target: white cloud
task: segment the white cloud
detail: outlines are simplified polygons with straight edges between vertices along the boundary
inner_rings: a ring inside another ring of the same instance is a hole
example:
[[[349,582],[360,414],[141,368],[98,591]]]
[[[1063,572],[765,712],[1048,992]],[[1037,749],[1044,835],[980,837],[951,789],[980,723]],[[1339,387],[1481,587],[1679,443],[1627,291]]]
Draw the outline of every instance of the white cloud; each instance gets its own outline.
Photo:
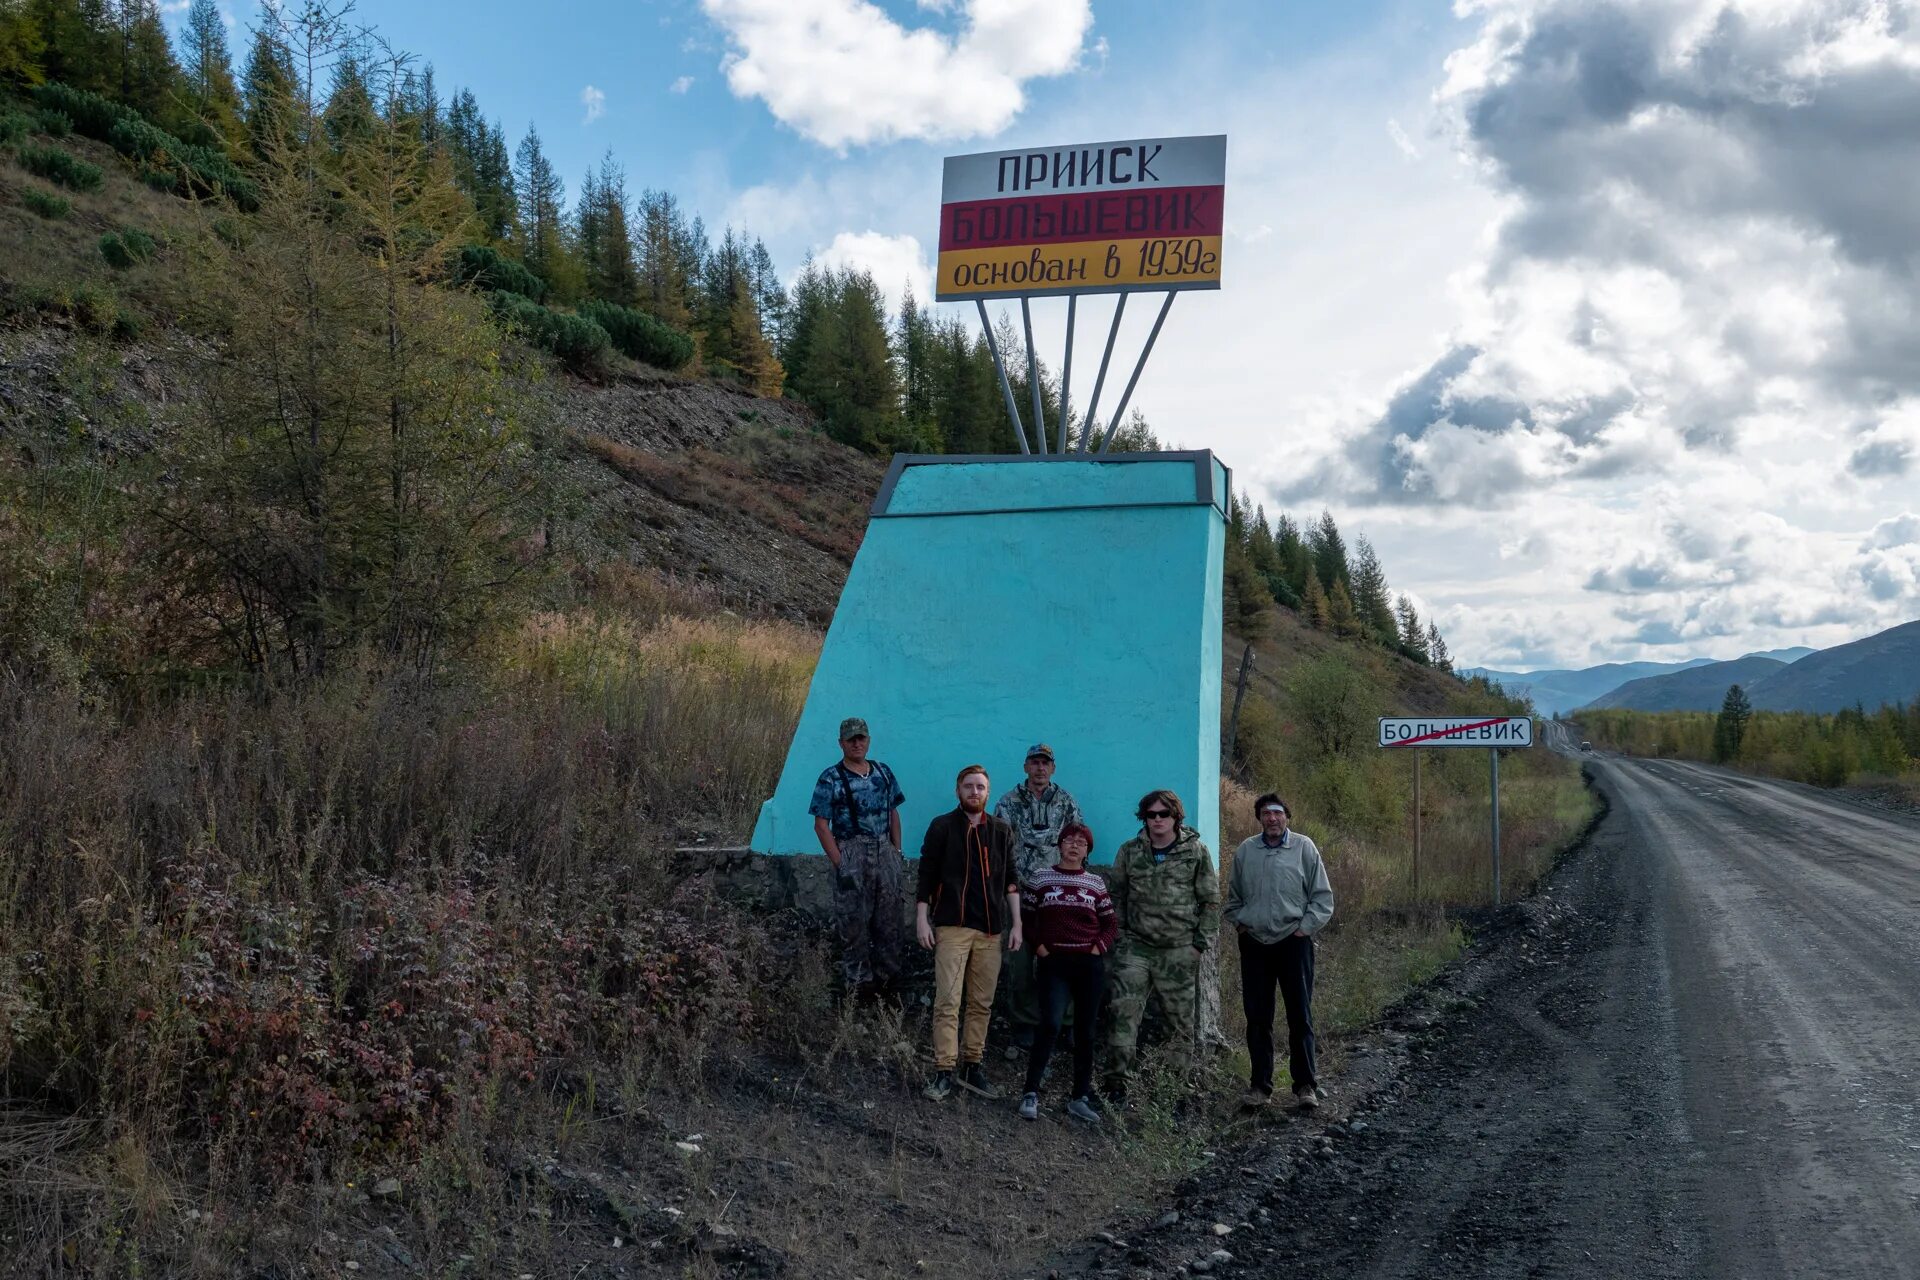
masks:
[[[925,251],[917,238],[911,235],[887,235],[873,231],[859,233],[841,232],[827,247],[816,254],[815,259],[821,266],[835,269],[848,268],[867,271],[887,298],[890,310],[897,312],[906,289],[911,288],[920,306],[928,305],[932,295],[932,270]]]
[[[186,13],[192,7],[192,0],[163,0],[160,6],[161,13],[169,15]]]
[[[1361,395],[1323,407],[1274,487],[1290,503],[1336,502],[1393,559],[1446,583],[1414,578],[1460,628],[1456,653],[1603,660],[1692,647],[1714,657],[1790,643],[1833,644],[1914,616],[1920,549],[1888,541],[1887,498],[1911,493],[1920,457],[1920,277],[1910,269],[1920,237],[1920,136],[1884,124],[1920,112],[1920,31],[1904,5],[1848,0],[1664,0],[1596,5],[1587,0],[1467,0],[1458,10],[1478,28],[1449,58],[1436,103],[1470,169],[1500,203],[1479,263],[1456,278],[1456,316],[1438,354],[1379,399]],[[1461,551],[1473,520],[1496,524],[1502,544],[1555,534],[1541,573],[1513,572],[1492,547]],[[1485,587],[1423,548],[1435,542],[1489,576]],[[1388,138],[1416,166],[1418,150],[1391,115]],[[1417,227],[1426,211],[1409,203],[1402,223]]]
[[[669,87],[670,92],[676,94],[686,94],[695,82],[695,78],[690,75],[682,75],[674,80]]]
[[[1390,139],[1398,150],[1409,159],[1419,159],[1420,151],[1411,140],[1398,120],[1389,118],[1386,127]]]
[[[1092,17],[1089,0],[966,0],[959,32],[951,36],[932,26],[907,27],[867,0],[702,0],[703,11],[725,31],[730,49],[722,65],[735,96],[762,99],[776,118],[810,139],[835,149],[905,138],[941,140],[990,135],[1006,127],[1025,106],[1024,83],[1033,78],[1063,74],[1078,65]]]
[[[580,100],[585,110],[582,124],[590,124],[601,118],[605,113],[606,94],[601,90],[589,84],[580,92]]]

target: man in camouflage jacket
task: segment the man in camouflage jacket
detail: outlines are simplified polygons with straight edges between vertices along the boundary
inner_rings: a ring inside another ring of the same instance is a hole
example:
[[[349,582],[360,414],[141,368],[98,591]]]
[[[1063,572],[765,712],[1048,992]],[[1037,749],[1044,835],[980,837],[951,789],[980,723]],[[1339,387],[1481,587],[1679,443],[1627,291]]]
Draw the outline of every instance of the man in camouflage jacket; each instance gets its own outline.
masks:
[[[993,814],[1013,829],[1015,866],[1023,892],[1031,886],[1034,874],[1051,869],[1057,861],[1060,832],[1068,825],[1085,825],[1084,817],[1073,796],[1052,781],[1056,762],[1051,747],[1043,742],[1030,746],[1025,762],[1026,781],[998,798]],[[1013,1038],[1007,1052],[1010,1058],[1031,1047],[1038,1020],[1038,1006],[1034,972],[1034,959],[1029,951],[1009,952],[1002,967],[1000,989]]]
[[[1218,941],[1221,889],[1213,858],[1197,831],[1183,824],[1184,809],[1172,791],[1157,790],[1142,798],[1138,813],[1145,830],[1120,848],[1107,881],[1121,929],[1111,968],[1112,1015],[1109,1042],[1109,1070],[1121,1089],[1137,1063],[1139,1029],[1150,999],[1157,998],[1168,1026],[1168,1043],[1190,1063],[1194,1057],[1200,957]]]

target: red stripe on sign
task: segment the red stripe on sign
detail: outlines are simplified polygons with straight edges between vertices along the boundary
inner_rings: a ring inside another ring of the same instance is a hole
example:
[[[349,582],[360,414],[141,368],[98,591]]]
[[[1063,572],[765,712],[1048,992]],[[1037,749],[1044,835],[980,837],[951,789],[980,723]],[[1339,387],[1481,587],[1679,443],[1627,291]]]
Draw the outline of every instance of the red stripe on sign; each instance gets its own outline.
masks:
[[[1217,236],[1222,234],[1224,187],[1200,186],[1134,191],[1105,191],[958,202],[942,206],[939,252],[1100,240]]]
[[[1403,740],[1393,745],[1402,747],[1440,738],[1448,737],[1497,724],[1504,723],[1509,717],[1498,717],[1491,719],[1452,727]]]

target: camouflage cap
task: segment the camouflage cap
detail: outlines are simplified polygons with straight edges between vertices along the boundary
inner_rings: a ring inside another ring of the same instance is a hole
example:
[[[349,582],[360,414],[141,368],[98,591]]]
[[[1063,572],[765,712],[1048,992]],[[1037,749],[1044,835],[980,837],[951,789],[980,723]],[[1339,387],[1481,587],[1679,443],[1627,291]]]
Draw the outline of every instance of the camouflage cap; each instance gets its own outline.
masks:
[[[1052,748],[1044,743],[1037,743],[1029,747],[1026,755],[1026,759],[1043,758],[1051,762],[1055,759]]]
[[[855,737],[870,736],[868,724],[862,717],[847,717],[841,723],[839,729],[839,741],[846,741]]]

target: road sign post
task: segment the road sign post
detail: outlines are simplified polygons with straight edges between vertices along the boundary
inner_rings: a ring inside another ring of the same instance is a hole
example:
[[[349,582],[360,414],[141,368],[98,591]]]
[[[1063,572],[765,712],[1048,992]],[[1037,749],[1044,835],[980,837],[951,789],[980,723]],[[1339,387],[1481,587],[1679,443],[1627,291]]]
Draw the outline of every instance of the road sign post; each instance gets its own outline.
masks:
[[[1490,783],[1492,894],[1494,906],[1500,905],[1502,896],[1499,803],[1499,752],[1502,748],[1529,747],[1533,744],[1533,722],[1531,717],[1382,717],[1379,721],[1379,746],[1385,749],[1413,749],[1414,758],[1414,887],[1418,895],[1420,850],[1420,747],[1470,747],[1490,750]]]

